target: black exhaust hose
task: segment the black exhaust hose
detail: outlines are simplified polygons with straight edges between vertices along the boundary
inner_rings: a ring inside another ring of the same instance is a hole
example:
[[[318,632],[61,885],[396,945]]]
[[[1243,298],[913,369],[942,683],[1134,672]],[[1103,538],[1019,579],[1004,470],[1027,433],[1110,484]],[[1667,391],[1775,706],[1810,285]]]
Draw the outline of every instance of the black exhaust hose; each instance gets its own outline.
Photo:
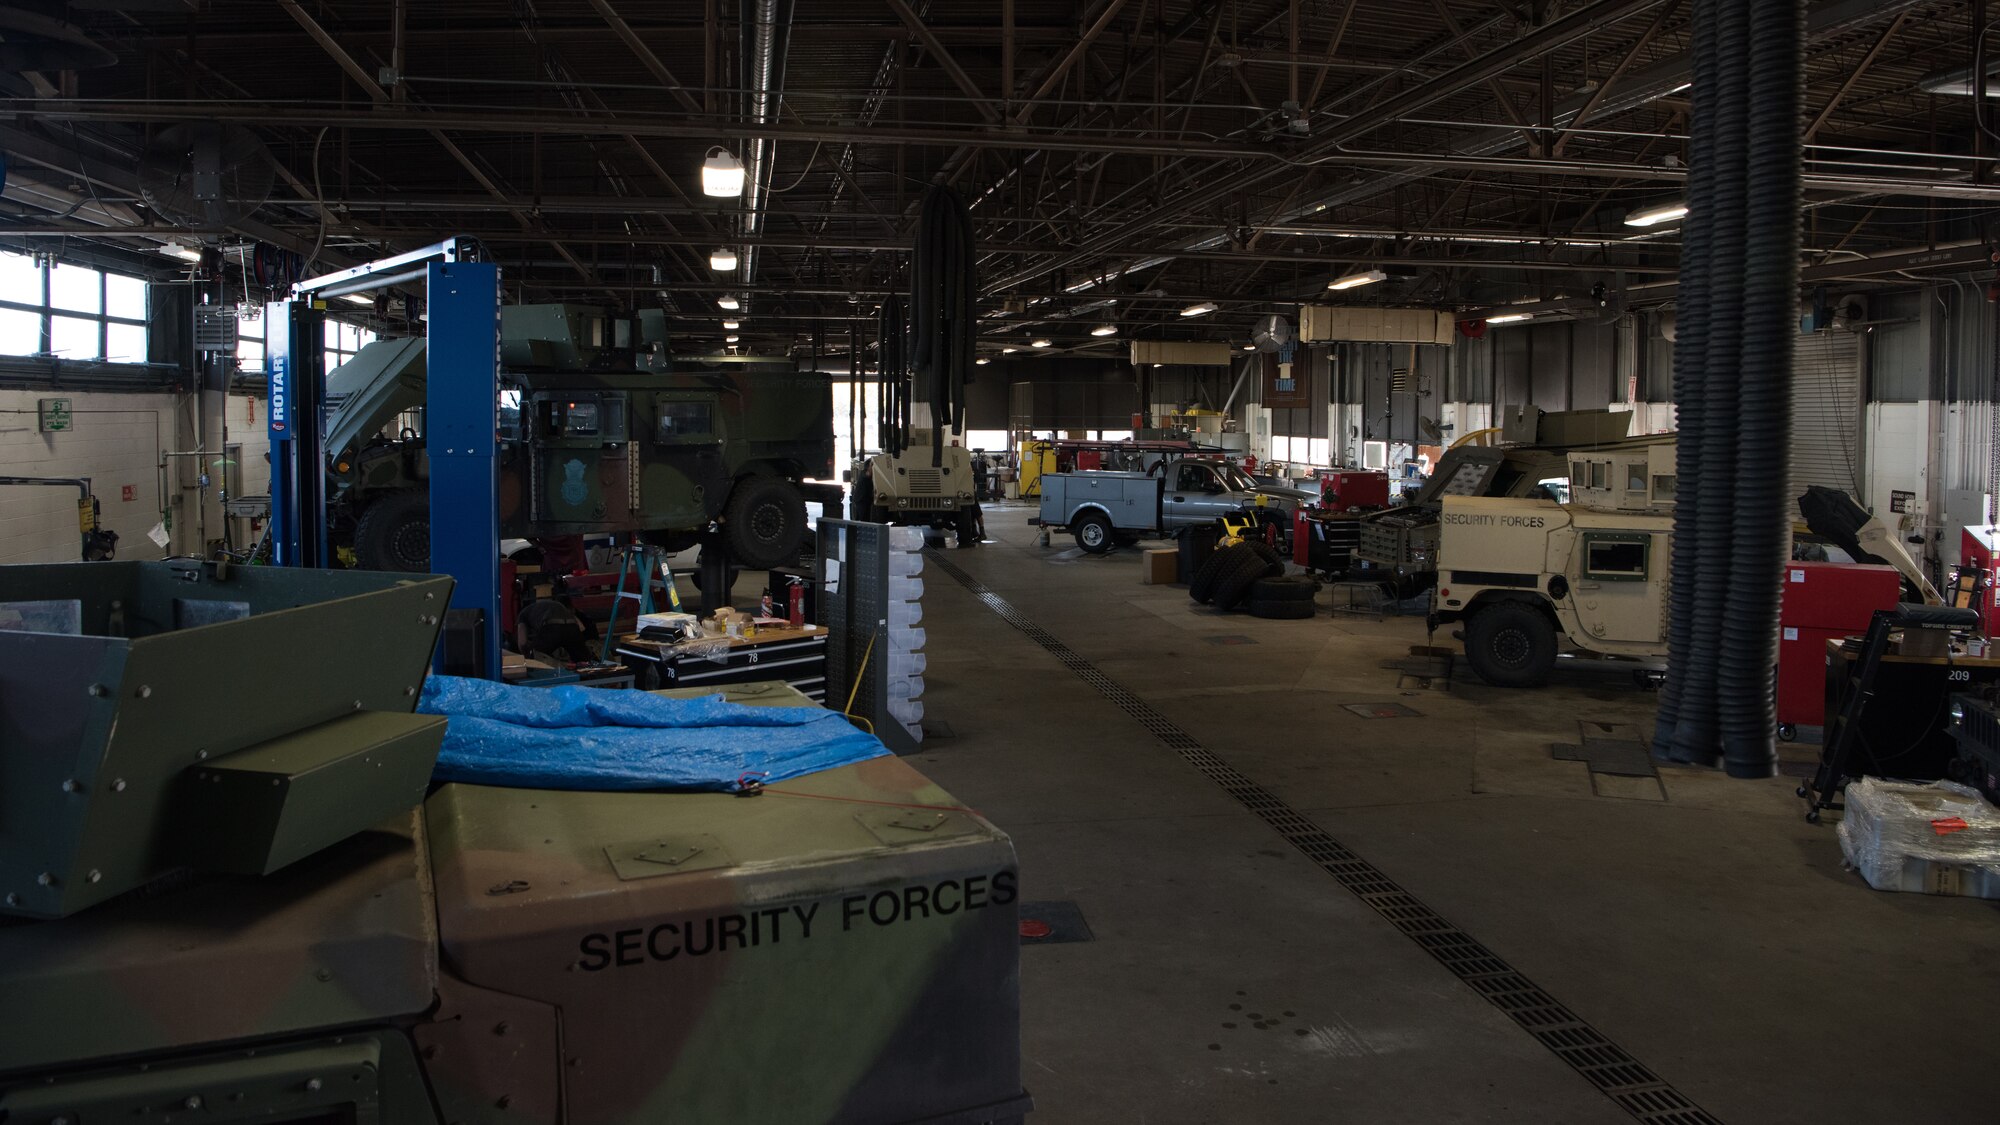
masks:
[[[1801,154],[1803,5],[1799,0],[1753,0],[1748,6],[1748,166],[1739,405],[1736,415],[1734,506],[1728,512],[1733,548],[1726,612],[1721,622],[1721,659],[1718,688],[1724,766],[1730,777],[1773,777],[1777,768],[1773,677],[1778,645],[1783,566],[1787,560],[1788,468],[1792,358],[1796,342]]]
[[[972,364],[977,331],[975,308],[977,287],[971,221],[962,201],[948,186],[934,184],[927,189],[921,207],[912,264],[910,312],[912,333],[911,360],[917,379],[922,383],[932,412],[933,464],[941,466],[945,427],[963,428],[964,390]]]
[[[1707,335],[1708,247],[1707,225],[1712,219],[1713,169],[1706,157],[1714,122],[1710,105],[1714,64],[1714,0],[1696,0],[1691,17],[1695,36],[1690,143],[1691,156],[1686,200],[1691,211],[1684,221],[1676,309],[1672,392],[1676,408],[1678,432],[1676,454],[1677,495],[1689,502],[1676,504],[1671,559],[1668,624],[1669,670],[1661,688],[1652,744],[1655,756],[1672,761],[1681,712],[1686,709],[1692,724],[1701,711],[1702,701],[1685,693],[1686,667],[1693,644],[1693,589],[1703,561],[1703,527],[1691,504],[1703,478],[1704,407],[1707,397],[1702,388]]]
[[[1677,522],[1698,522],[1692,572],[1674,579],[1687,582],[1687,625],[1680,654],[1670,654],[1669,679],[1681,682],[1672,740],[1660,747],[1661,756],[1673,761],[1712,766],[1721,761],[1716,702],[1720,656],[1719,622],[1726,602],[1732,547],[1726,526],[1734,467],[1734,382],[1722,375],[1734,369],[1740,353],[1744,220],[1744,178],[1747,162],[1745,44],[1747,21],[1740,2],[1714,0],[1697,7],[1696,91],[1706,123],[1690,156],[1690,167],[1705,169],[1702,198],[1688,198],[1691,219],[1698,207],[1703,218],[1692,237],[1701,244],[1707,268],[1697,314],[1702,349],[1682,402],[1695,401],[1697,476],[1693,489],[1678,487]],[[1684,436],[1690,427],[1685,419],[1679,426]]]
[[[1701,701],[1695,722],[1681,722],[1672,756],[1679,762],[1707,766],[1721,764],[1718,698],[1722,660],[1721,627],[1735,562],[1728,520],[1735,484],[1737,372],[1741,358],[1748,168],[1748,21],[1744,0],[1721,0],[1714,8],[1716,62],[1711,103],[1715,126],[1707,159],[1715,167],[1711,205],[1716,217],[1706,228],[1710,261],[1705,344],[1700,392],[1704,397],[1703,475],[1696,495],[1695,515],[1708,529],[1702,540],[1703,559],[1695,581],[1691,657],[1684,691]]]

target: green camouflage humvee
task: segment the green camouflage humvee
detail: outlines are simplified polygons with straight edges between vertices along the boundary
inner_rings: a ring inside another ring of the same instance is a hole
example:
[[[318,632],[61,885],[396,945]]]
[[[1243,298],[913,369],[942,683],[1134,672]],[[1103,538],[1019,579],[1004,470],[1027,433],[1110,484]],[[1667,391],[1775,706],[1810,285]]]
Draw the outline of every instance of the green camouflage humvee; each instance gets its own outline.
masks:
[[[521,305],[501,309],[500,430],[500,518],[503,537],[518,538],[633,531],[675,550],[691,547],[702,532],[717,524],[737,563],[760,570],[792,560],[804,539],[808,498],[838,508],[840,486],[807,482],[834,480],[831,391],[826,375],[794,371],[790,362],[741,356],[674,361],[646,343],[642,324],[577,305]],[[428,465],[422,430],[426,342],[420,337],[372,342],[327,377],[329,506],[337,546],[350,546],[361,568],[426,573],[430,567]]]
[[[773,784],[764,794],[563,791],[430,781],[447,720],[413,712],[452,586],[451,578],[176,561],[0,566],[0,1121],[7,1124],[338,1125],[884,1125],[1018,1123],[1031,1104],[1020,1083],[1018,868],[1009,838],[900,759],[887,755]],[[725,689],[739,703],[809,706],[796,689],[770,682]]]

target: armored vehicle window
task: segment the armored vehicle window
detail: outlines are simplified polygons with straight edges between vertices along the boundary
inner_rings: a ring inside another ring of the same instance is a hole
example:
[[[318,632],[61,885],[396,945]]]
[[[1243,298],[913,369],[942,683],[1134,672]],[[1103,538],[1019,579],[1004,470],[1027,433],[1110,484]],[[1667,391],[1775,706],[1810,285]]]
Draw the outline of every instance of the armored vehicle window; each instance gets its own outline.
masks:
[[[1602,461],[1591,463],[1589,467],[1589,487],[1595,489],[1608,489],[1608,465]]]
[[[667,443],[710,437],[713,433],[713,403],[706,401],[661,401],[657,405],[656,441]]]
[[[1651,539],[1644,535],[1587,535],[1585,541],[1584,577],[1588,579],[1620,581],[1644,581],[1647,577]]]
[[[575,401],[543,401],[542,406],[541,430],[548,437],[574,436],[595,436],[599,431],[599,406],[594,400]]]
[[[1677,476],[1673,474],[1653,475],[1652,499],[1656,501],[1671,500],[1675,498]]]
[[[1627,467],[1627,478],[1626,489],[1631,492],[1644,493],[1647,487],[1647,471],[1645,465],[1635,463]]]
[[[498,391],[496,411],[497,415],[497,430],[503,437],[511,438],[519,434],[521,422],[522,392],[514,388],[503,388]]]

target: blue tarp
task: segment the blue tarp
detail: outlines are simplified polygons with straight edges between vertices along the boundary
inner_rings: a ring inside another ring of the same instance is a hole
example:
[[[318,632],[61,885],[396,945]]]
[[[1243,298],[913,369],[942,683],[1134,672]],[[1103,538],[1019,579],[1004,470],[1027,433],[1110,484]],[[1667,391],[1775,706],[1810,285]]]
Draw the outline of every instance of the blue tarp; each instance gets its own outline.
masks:
[[[484,680],[432,675],[426,680],[417,710],[450,719],[433,779],[513,787],[582,790],[736,790],[746,776],[768,783],[889,754],[880,741],[836,713],[817,707],[752,706],[726,703],[720,695],[684,700],[638,692],[564,686],[546,689],[511,686]]]

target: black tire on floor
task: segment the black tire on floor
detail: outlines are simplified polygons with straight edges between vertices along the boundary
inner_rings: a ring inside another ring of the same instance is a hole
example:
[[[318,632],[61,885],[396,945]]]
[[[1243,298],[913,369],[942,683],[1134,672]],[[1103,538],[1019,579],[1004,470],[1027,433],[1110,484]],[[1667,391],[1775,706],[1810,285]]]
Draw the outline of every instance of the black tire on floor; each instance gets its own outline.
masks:
[[[1269,563],[1253,553],[1246,553],[1236,567],[1217,583],[1213,603],[1218,609],[1227,611],[1238,607],[1248,598],[1251,588],[1257,581],[1271,576],[1280,568],[1278,564]]]
[[[1206,604],[1212,600],[1216,584],[1232,568],[1231,559],[1241,559],[1228,548],[1219,548],[1212,551],[1197,568],[1191,579],[1189,589],[1191,598],[1197,602]]]
[[[759,474],[745,479],[737,485],[728,503],[724,530],[734,559],[749,569],[767,569],[788,563],[797,556],[806,531],[806,511],[803,497],[794,483],[779,477]]]
[[[1114,531],[1110,518],[1100,511],[1090,511],[1082,514],[1074,521],[1073,532],[1078,546],[1088,553],[1103,554],[1111,550],[1114,545]]]
[[[1251,539],[1245,539],[1242,544],[1267,562],[1282,564],[1284,560],[1277,550],[1261,540]]]
[[[1557,656],[1555,628],[1548,615],[1532,604],[1519,601],[1501,601],[1483,608],[1468,621],[1465,642],[1467,661],[1482,680],[1497,687],[1537,687],[1548,683]]]
[[[1263,578],[1254,583],[1249,595],[1251,600],[1272,602],[1287,601],[1297,601],[1312,602],[1318,590],[1318,583],[1310,577],[1301,575]]]
[[[429,496],[425,490],[407,489],[390,493],[375,500],[363,510],[355,528],[354,547],[356,562],[361,569],[412,573],[429,573],[431,560]]]
[[[1253,597],[1247,604],[1251,615],[1258,618],[1282,620],[1309,619],[1316,615],[1316,603],[1311,600],[1263,600]]]
[[[961,549],[977,546],[985,535],[983,513],[976,503],[959,510],[954,522],[954,529],[958,538],[958,544]]]

